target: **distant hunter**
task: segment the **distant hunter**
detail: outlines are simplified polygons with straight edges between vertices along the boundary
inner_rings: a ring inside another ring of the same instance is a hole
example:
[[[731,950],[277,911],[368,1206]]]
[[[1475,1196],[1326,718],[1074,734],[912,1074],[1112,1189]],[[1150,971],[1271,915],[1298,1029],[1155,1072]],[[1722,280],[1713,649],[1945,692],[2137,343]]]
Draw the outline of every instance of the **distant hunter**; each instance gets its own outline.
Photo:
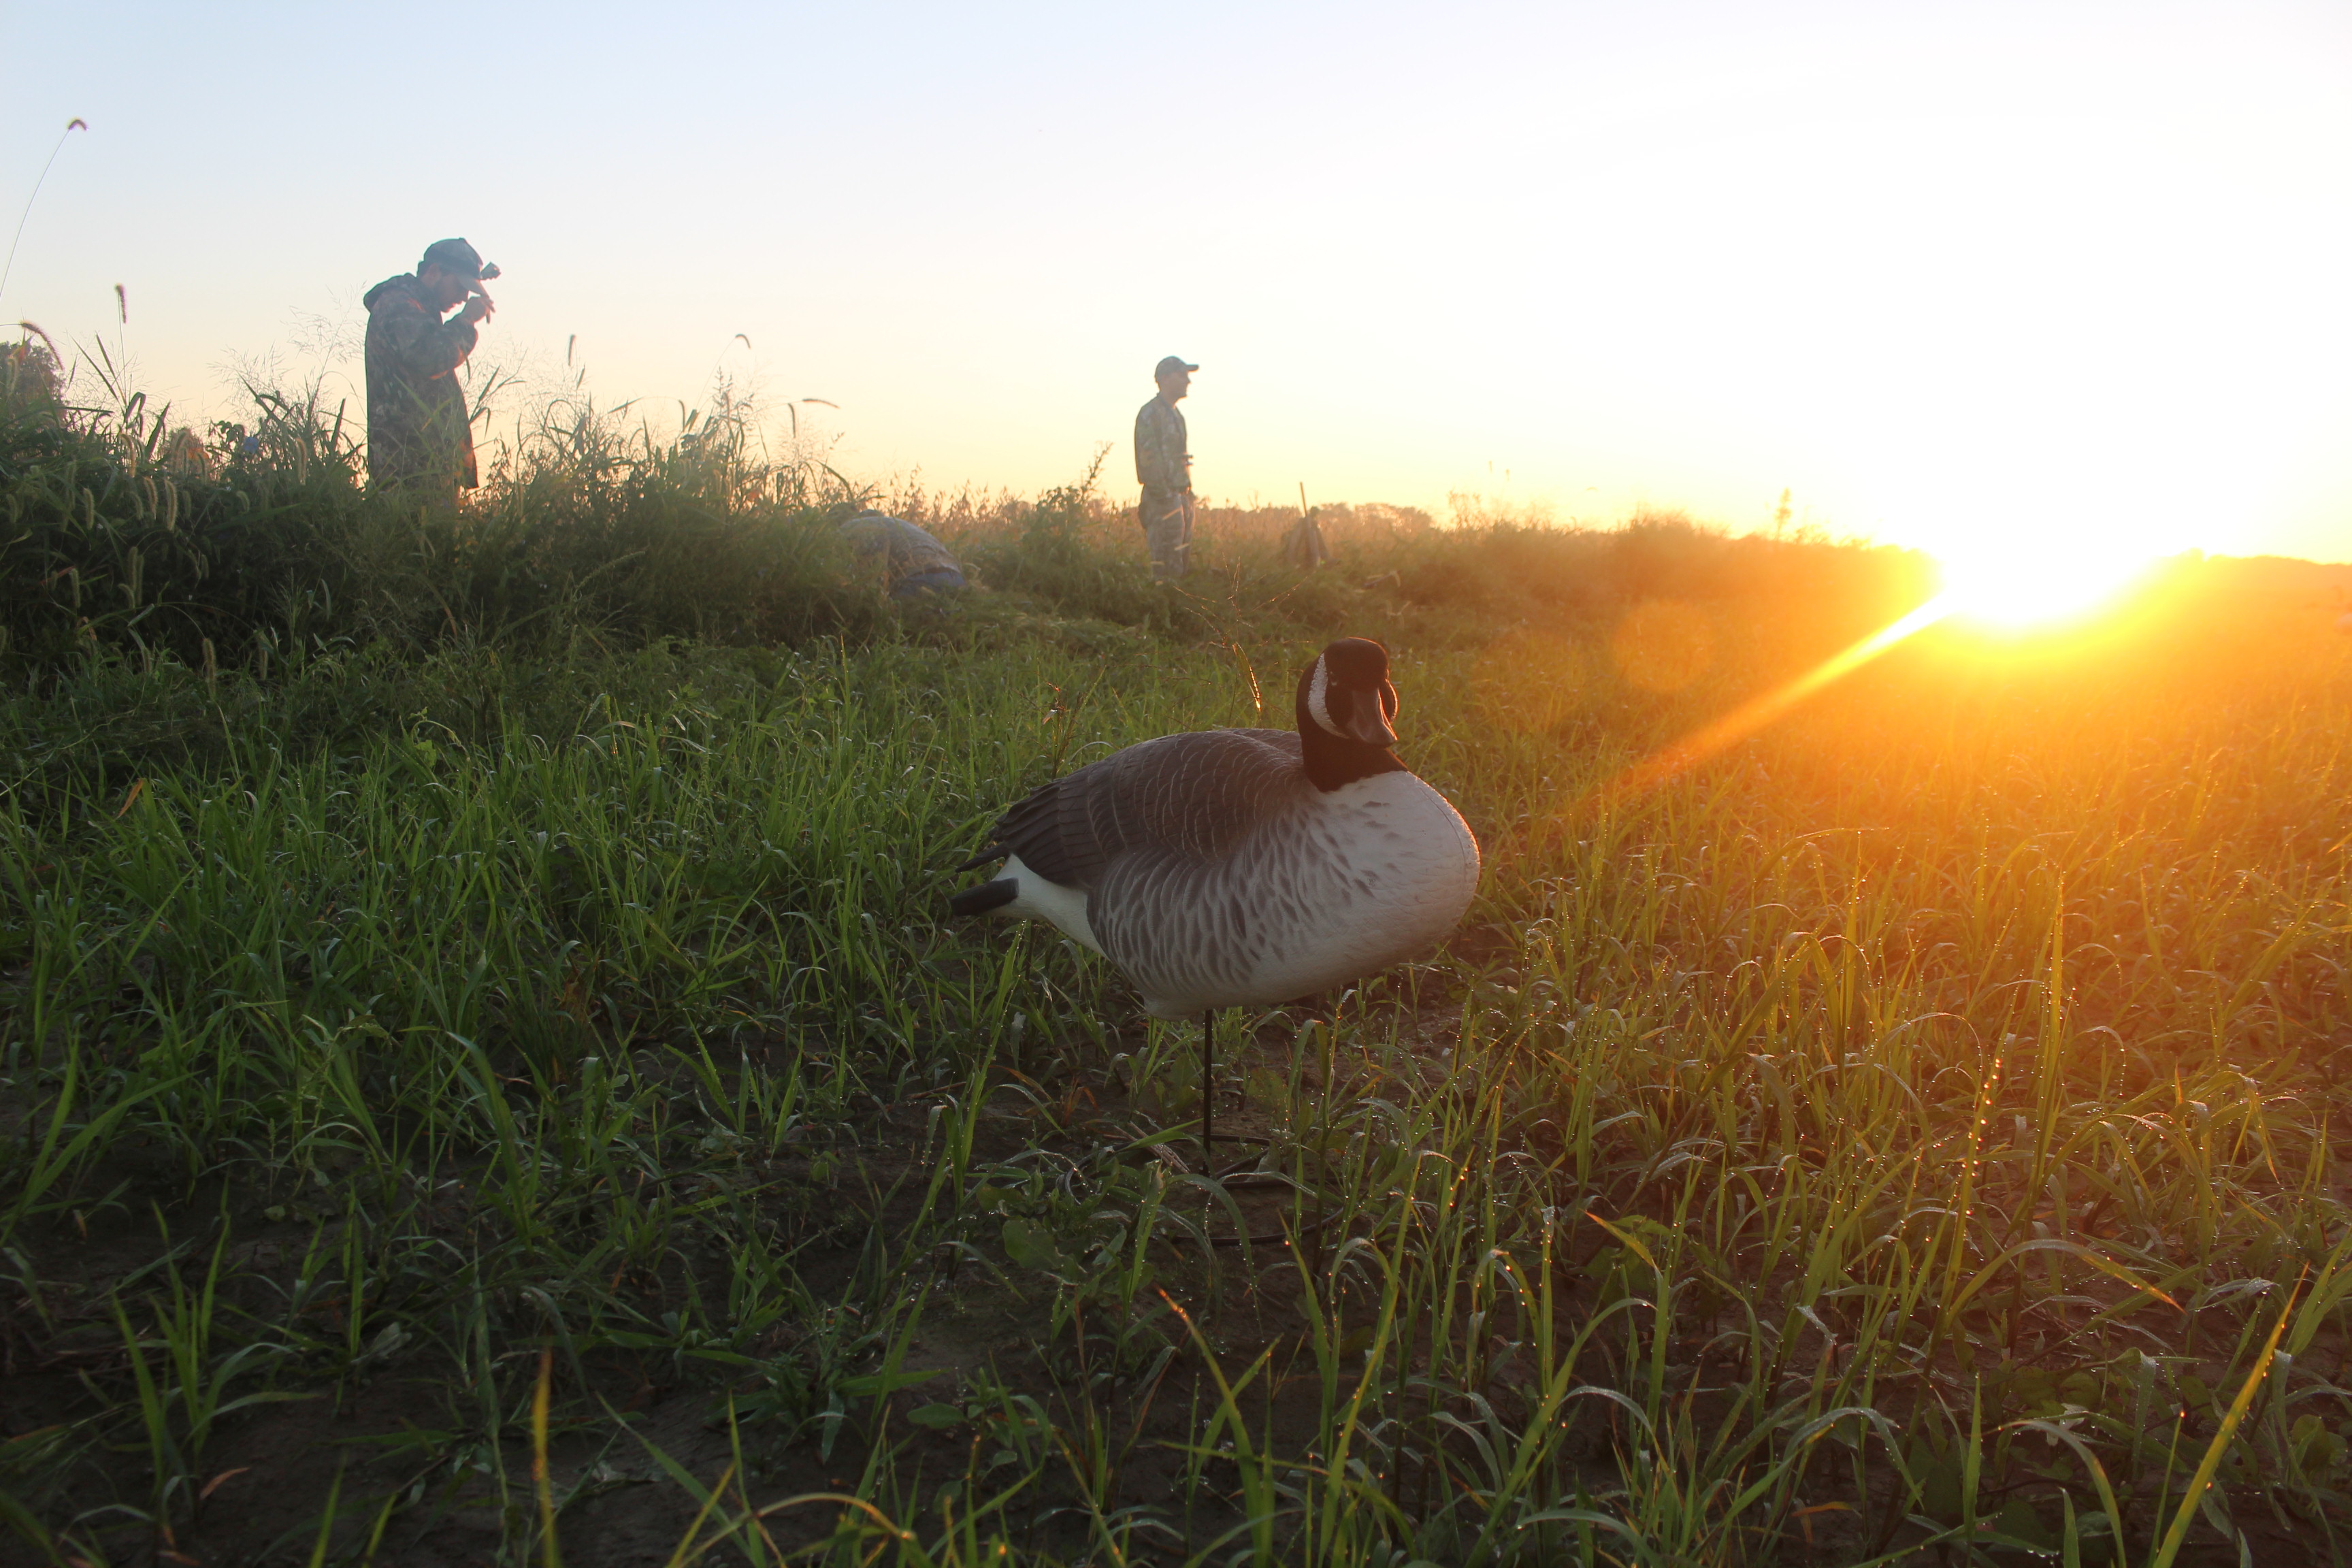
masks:
[[[1185,575],[1196,506],[1191,478],[1186,422],[1175,405],[1187,395],[1191,374],[1200,368],[1172,355],[1163,358],[1154,370],[1159,394],[1141,407],[1135,425],[1134,451],[1138,479],[1142,487],[1139,518],[1149,546],[1155,577],[1171,581]]]
[[[390,278],[369,290],[363,300],[370,315],[365,338],[369,477],[375,488],[400,490],[454,507],[459,489],[477,487],[478,474],[467,403],[457,375],[477,344],[478,324],[490,319],[496,307],[479,285],[499,275],[465,239],[443,239],[427,247],[415,273]],[[452,307],[460,307],[454,318],[442,319]]]

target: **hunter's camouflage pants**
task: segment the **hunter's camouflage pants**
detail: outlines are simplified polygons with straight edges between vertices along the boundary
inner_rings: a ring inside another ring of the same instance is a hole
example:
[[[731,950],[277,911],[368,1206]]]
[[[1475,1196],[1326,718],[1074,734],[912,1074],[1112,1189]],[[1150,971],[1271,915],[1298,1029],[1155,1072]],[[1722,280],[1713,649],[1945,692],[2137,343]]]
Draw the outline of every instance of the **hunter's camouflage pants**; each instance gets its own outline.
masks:
[[[1146,536],[1155,577],[1166,579],[1181,578],[1186,573],[1193,524],[1194,499],[1189,492],[1167,492],[1147,488],[1143,489],[1139,516]]]

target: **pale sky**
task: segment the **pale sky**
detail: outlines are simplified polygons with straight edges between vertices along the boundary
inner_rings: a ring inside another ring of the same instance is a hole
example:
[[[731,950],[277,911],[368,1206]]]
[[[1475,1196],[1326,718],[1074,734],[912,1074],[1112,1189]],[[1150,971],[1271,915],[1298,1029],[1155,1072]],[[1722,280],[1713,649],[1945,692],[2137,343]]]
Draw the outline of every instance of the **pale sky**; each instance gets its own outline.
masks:
[[[227,363],[276,348],[294,366],[308,317],[357,326],[360,293],[443,236],[464,235],[506,270],[477,362],[558,372],[572,336],[603,399],[698,404],[722,365],[778,398],[814,396],[845,471],[1029,491],[1070,479],[1106,440],[1114,495],[1132,496],[1129,431],[1163,353],[1202,363],[1187,405],[1200,489],[1215,499],[1391,500],[1443,509],[1449,491],[1605,522],[1643,502],[1748,529],[1789,489],[1800,516],[1841,533],[2055,559],[2186,547],[2352,559],[2352,12],[2343,4],[1731,4],[1001,5],[176,5],[0,0],[0,224],[11,228],[64,124],[81,116],[29,215],[0,318],[114,342],[114,283],[129,290],[127,347],[154,396],[223,413]]]

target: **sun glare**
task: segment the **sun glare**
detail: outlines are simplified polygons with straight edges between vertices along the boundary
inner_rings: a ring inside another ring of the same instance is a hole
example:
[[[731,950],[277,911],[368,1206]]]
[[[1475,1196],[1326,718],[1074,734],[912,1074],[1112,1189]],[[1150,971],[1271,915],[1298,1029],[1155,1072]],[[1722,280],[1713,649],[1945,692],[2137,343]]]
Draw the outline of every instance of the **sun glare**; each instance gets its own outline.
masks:
[[[2081,617],[2101,608],[2146,567],[2149,557],[2126,550],[2073,550],[2021,545],[2001,551],[1958,552],[1940,558],[1942,586],[1937,602],[1947,613],[1959,618],[2016,629]]]

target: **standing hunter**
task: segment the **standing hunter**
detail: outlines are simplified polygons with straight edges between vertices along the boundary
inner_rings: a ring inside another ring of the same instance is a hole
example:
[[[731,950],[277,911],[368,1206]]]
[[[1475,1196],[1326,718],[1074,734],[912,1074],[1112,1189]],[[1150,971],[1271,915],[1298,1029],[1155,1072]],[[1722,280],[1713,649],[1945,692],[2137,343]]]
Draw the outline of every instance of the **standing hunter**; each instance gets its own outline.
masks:
[[[478,474],[467,402],[456,374],[476,346],[478,324],[490,319],[496,307],[479,285],[499,275],[465,239],[438,240],[426,248],[415,272],[392,277],[370,289],[363,300],[370,315],[365,336],[369,477],[377,489],[398,489],[454,508],[459,489],[476,488]],[[453,307],[463,307],[446,321],[442,316]]]
[[[1139,517],[1149,545],[1154,576],[1165,581],[1182,577],[1186,572],[1195,510],[1185,419],[1175,405],[1187,395],[1191,375],[1198,367],[1172,355],[1163,358],[1154,370],[1159,394],[1141,407],[1135,425],[1134,449],[1138,479],[1142,487]]]

